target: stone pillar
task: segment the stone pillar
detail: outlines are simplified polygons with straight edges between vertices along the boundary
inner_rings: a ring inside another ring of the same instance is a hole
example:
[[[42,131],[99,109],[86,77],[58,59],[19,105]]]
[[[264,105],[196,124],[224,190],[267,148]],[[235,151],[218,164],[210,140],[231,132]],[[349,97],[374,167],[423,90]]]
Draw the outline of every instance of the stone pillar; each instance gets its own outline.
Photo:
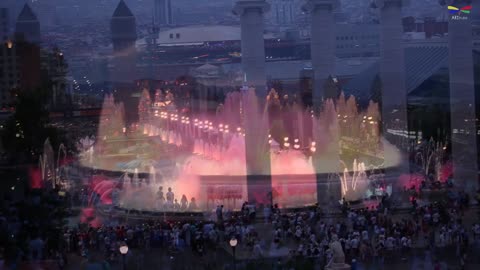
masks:
[[[245,131],[245,159],[246,163],[248,202],[253,203],[267,205],[272,204],[272,191],[270,153],[270,146],[268,142],[269,127],[268,114],[264,109],[262,99],[258,97],[253,88],[242,92],[242,99],[243,121]]]
[[[408,132],[407,105],[407,96],[405,62],[405,55],[403,43],[402,7],[409,5],[409,0],[373,0],[374,6],[380,9],[381,31],[381,47],[380,76],[382,87],[382,123],[384,136],[388,138],[390,136],[388,130],[399,130],[402,132]],[[409,140],[405,137],[395,138],[395,143],[397,147],[407,147]],[[408,158],[400,168],[400,173],[409,173]],[[385,153],[385,164],[391,164],[395,162],[389,160],[390,155]]]
[[[475,98],[473,61],[472,30],[472,21],[473,13],[468,14],[460,12],[455,14],[449,13],[448,35],[449,53],[450,102],[451,138],[454,180],[466,191],[470,191],[474,192],[478,187],[478,169],[477,156],[476,125],[475,121],[476,117]],[[449,1],[440,1],[445,8],[449,5],[459,8],[472,5],[472,0],[451,0]]]
[[[304,11],[311,14],[311,60],[314,73],[314,84],[312,96],[313,100],[313,105],[316,109],[320,107],[324,98],[330,98],[324,96],[325,94],[324,87],[325,81],[330,75],[334,76],[335,64],[335,29],[333,10],[339,6],[339,0],[308,0],[302,8]]]
[[[247,177],[247,185],[248,199],[250,203],[267,205],[272,203],[271,193],[272,189],[271,182],[270,157],[268,145],[268,137],[269,129],[267,117],[263,109],[267,93],[266,88],[265,61],[264,28],[264,13],[268,11],[271,6],[264,0],[238,0],[234,5],[233,13],[240,17],[241,27],[241,41],[242,67],[245,74],[246,83],[253,88],[243,93],[243,101],[245,138],[245,145]]]
[[[264,0],[238,0],[235,5],[233,11],[234,14],[240,16],[241,30],[241,42],[242,64],[243,70],[246,76],[246,81],[249,86],[255,87],[257,95],[261,97],[265,97],[267,93],[266,89],[265,60],[264,29],[264,13],[268,11],[271,6]]]

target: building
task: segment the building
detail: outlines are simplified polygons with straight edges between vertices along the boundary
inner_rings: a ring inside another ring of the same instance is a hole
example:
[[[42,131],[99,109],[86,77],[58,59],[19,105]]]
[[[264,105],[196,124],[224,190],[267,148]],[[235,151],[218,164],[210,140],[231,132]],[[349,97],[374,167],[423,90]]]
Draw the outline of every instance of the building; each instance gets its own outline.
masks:
[[[173,23],[173,17],[171,0],[154,0],[154,22],[157,26],[161,26],[172,25]]]
[[[361,57],[378,56],[380,51],[380,26],[377,24],[335,24],[336,42],[336,53],[337,57],[345,58],[352,57]]]
[[[271,8],[270,13],[266,15],[269,20],[269,23],[276,26],[291,26],[295,23],[296,19],[297,8],[295,5],[296,0],[270,0]]]
[[[9,39],[9,24],[10,26],[9,19],[9,13],[7,8],[0,8],[0,41],[5,42]]]
[[[10,40],[9,31],[9,16],[8,9],[4,8],[0,8],[0,39],[1,43],[0,48],[0,110],[4,111],[12,109],[14,98],[14,89],[16,89],[18,85],[18,68],[16,54],[16,47],[12,40]]]
[[[219,101],[223,100],[226,94],[234,89],[230,80],[229,80],[227,75],[222,68],[210,64],[206,64],[192,70],[191,74],[195,79],[195,90],[192,94],[192,108],[203,114],[210,112],[214,112],[217,108],[219,104]]]
[[[19,81],[19,86],[21,90],[34,90],[41,85],[41,76],[40,72],[41,68],[41,54],[40,45],[41,41],[40,24],[37,17],[28,4],[25,4],[17,19],[15,31],[15,37],[16,57],[20,76],[18,77]]]
[[[28,4],[25,4],[17,19],[15,33],[17,41],[20,39],[29,43],[36,44],[40,44],[41,40],[40,29],[40,25],[39,21],[37,17]]]
[[[135,48],[135,43],[137,38],[136,27],[136,20],[133,14],[129,8],[123,0],[121,0],[117,6],[114,12],[110,21],[110,26],[112,42],[113,46],[113,51],[115,55],[128,53]]]
[[[126,119],[127,123],[131,123],[135,122],[138,116],[136,112],[137,111],[138,97],[134,96],[134,82],[137,78],[137,56],[135,44],[137,39],[136,20],[132,12],[123,0],[121,0],[117,6],[110,20],[110,26],[113,48],[113,55],[111,61],[111,74],[110,79],[117,99],[123,102],[126,110]]]
[[[68,66],[64,58],[63,54],[58,48],[54,48],[51,52],[49,51],[42,51],[41,69],[44,74],[48,77],[51,83],[51,101],[49,105],[50,109],[65,109],[71,105],[71,84],[67,80],[67,70]]]
[[[16,96],[22,91],[36,91],[40,87],[44,86],[48,82],[51,88],[52,99],[48,108],[55,108],[61,105],[69,104],[69,97],[68,84],[66,80],[67,66],[63,58],[63,53],[56,49],[52,51],[43,50],[40,45],[40,25],[35,14],[27,4],[23,8],[17,19],[15,31],[15,38],[13,39],[6,35],[6,41],[2,41],[0,48],[0,110],[5,111],[13,111]],[[1,11],[2,18],[8,17],[7,12]]]

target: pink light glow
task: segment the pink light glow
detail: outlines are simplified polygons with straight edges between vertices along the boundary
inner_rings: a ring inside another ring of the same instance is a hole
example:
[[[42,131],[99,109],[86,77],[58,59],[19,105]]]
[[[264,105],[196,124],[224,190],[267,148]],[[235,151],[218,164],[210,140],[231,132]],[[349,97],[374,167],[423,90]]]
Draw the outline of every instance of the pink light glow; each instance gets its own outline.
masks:
[[[439,180],[442,182],[446,182],[453,174],[453,165],[451,161],[449,161],[441,167]]]
[[[405,188],[409,189],[413,187],[415,190],[419,191],[420,187],[422,181],[425,180],[425,177],[419,174],[402,174],[398,179],[397,184],[402,187],[407,187]]]
[[[34,189],[38,189],[43,187],[41,172],[42,171],[38,168],[32,167],[29,168],[29,173],[30,187]]]
[[[317,201],[316,174],[341,173],[340,163],[339,139],[342,132],[351,138],[360,139],[362,134],[371,139],[370,145],[378,144],[377,132],[353,127],[351,123],[361,122],[362,116],[377,120],[378,106],[372,103],[367,111],[367,115],[360,114],[355,99],[351,96],[347,101],[343,95],[338,103],[338,114],[350,122],[342,127],[338,123],[336,105],[332,100],[327,101],[319,117],[297,105],[281,105],[275,91],[270,94],[265,108],[262,108],[253,88],[247,91],[229,93],[214,115],[188,116],[179,114],[172,97],[165,99],[160,91],[156,93],[154,103],[151,102],[148,91],[143,91],[139,106],[140,122],[133,125],[139,131],[136,135],[133,129],[127,134],[119,133],[125,125],[123,104],[115,104],[112,96],[106,96],[102,112],[95,149],[98,162],[94,162],[100,168],[119,172],[125,168],[116,167],[118,163],[126,163],[133,160],[139,160],[139,164],[151,160],[153,165],[162,160],[168,160],[175,164],[166,166],[161,165],[141,166],[127,170],[137,170],[140,174],[151,175],[153,170],[163,176],[154,179],[163,182],[140,186],[139,182],[132,184],[125,184],[119,199],[124,205],[147,208],[155,204],[155,195],[160,185],[166,190],[171,186],[178,200],[184,193],[190,199],[195,196],[198,206],[208,199],[205,190],[209,184],[201,182],[210,177],[218,179],[225,175],[225,180],[218,180],[217,187],[236,185],[242,186],[240,194],[245,201],[249,197],[257,197],[258,201],[265,201],[265,195],[262,190],[247,197],[247,175],[272,175],[273,200],[282,206],[289,207],[309,205]],[[102,203],[110,204],[112,200],[111,193],[116,186],[105,177],[97,176],[92,181],[92,190],[99,195]],[[190,156],[177,155],[176,150],[190,152]],[[363,194],[366,188],[362,186],[358,192]],[[151,104],[164,104],[159,107],[152,107]],[[285,147],[284,137],[290,138]],[[316,163],[312,164],[312,154]],[[164,174],[164,170],[174,172]],[[170,147],[175,145],[179,148]]]

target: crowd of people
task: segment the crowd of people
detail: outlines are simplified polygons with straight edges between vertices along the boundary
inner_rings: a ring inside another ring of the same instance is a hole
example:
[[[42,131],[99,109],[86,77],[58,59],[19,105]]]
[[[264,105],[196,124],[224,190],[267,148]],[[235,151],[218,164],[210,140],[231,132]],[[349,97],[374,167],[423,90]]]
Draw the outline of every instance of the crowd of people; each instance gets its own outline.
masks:
[[[480,223],[475,223],[470,230],[465,227],[463,215],[468,205],[463,195],[447,201],[420,206],[414,201],[410,213],[392,214],[386,207],[387,203],[371,208],[347,209],[341,214],[325,216],[320,207],[312,207],[294,212],[280,209],[277,204],[260,210],[245,202],[240,211],[231,211],[218,204],[211,218],[178,222],[161,217],[135,222],[123,220],[104,220],[103,225],[94,227],[84,224],[68,228],[62,221],[65,198],[53,190],[49,192],[40,191],[27,194],[25,199],[20,202],[11,202],[4,200],[0,208],[1,252],[4,264],[14,267],[24,261],[54,260],[60,269],[66,265],[70,256],[77,256],[89,259],[99,255],[107,266],[119,261],[119,246],[124,245],[140,254],[161,250],[173,255],[187,252],[200,258],[219,249],[229,251],[228,241],[233,238],[238,240],[237,249],[246,261],[278,260],[275,265],[281,269],[295,269],[300,262],[303,268],[308,269],[314,265],[324,266],[331,262],[334,254],[330,244],[334,241],[340,241],[347,263],[357,261],[364,264],[382,264],[387,260],[408,260],[413,250],[428,249],[437,257],[454,251],[460,265],[465,265],[467,251],[472,242],[480,240]],[[164,196],[161,187],[156,195],[166,197],[164,201],[176,204],[170,188]],[[140,261],[143,256],[134,256]],[[257,211],[264,214],[259,218]]]
[[[66,257],[62,253],[60,229],[64,226],[64,218],[67,210],[65,207],[65,198],[60,195],[57,190],[44,191],[42,190],[28,190],[21,200],[15,200],[7,195],[4,199],[0,201],[0,269],[17,269],[23,265],[31,261],[46,260],[52,260],[61,267],[65,265],[66,261]]]

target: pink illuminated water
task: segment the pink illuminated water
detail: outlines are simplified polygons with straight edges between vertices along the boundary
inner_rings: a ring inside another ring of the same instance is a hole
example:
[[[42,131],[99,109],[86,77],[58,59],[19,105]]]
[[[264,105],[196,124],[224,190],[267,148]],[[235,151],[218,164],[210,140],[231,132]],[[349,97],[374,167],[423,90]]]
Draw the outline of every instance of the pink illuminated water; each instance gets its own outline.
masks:
[[[208,203],[222,203],[229,196],[217,194],[233,192],[227,190],[238,188],[232,198],[247,200],[246,182],[248,174],[272,175],[273,201],[283,207],[304,206],[317,202],[316,185],[316,174],[342,173],[339,142],[342,135],[357,136],[366,136],[373,146],[365,152],[372,153],[381,147],[378,135],[378,106],[372,102],[366,112],[360,113],[354,98],[346,99],[342,96],[338,102],[337,109],[333,101],[327,101],[319,117],[295,104],[280,106],[280,101],[274,93],[269,96],[266,103],[262,105],[255,94],[254,89],[228,94],[223,105],[219,107],[215,115],[208,118],[197,118],[193,115],[181,115],[175,108],[173,98],[157,93],[152,105],[147,92],[143,93],[139,106],[141,133],[148,147],[142,151],[135,151],[129,155],[120,155],[121,149],[110,150],[107,142],[109,137],[124,137],[125,142],[115,142],[122,148],[140,143],[129,142],[130,138],[139,136],[122,132],[124,127],[123,106],[115,104],[112,97],[106,96],[97,140],[103,140],[105,152],[96,159],[115,157],[119,159],[163,161],[172,159],[176,164],[171,173],[165,173],[165,168],[151,166],[135,168],[141,173],[155,174],[149,179],[157,179],[157,175],[164,174],[159,182],[141,186],[126,185],[120,197],[120,202],[124,205],[136,208],[154,208],[155,194],[159,186],[163,186],[165,192],[170,186],[178,199],[185,193],[189,201],[193,196],[202,209]],[[175,145],[179,151],[164,152],[165,145]],[[179,154],[180,149],[187,149],[190,154],[184,157]],[[366,189],[366,181],[361,181],[356,189]]]

